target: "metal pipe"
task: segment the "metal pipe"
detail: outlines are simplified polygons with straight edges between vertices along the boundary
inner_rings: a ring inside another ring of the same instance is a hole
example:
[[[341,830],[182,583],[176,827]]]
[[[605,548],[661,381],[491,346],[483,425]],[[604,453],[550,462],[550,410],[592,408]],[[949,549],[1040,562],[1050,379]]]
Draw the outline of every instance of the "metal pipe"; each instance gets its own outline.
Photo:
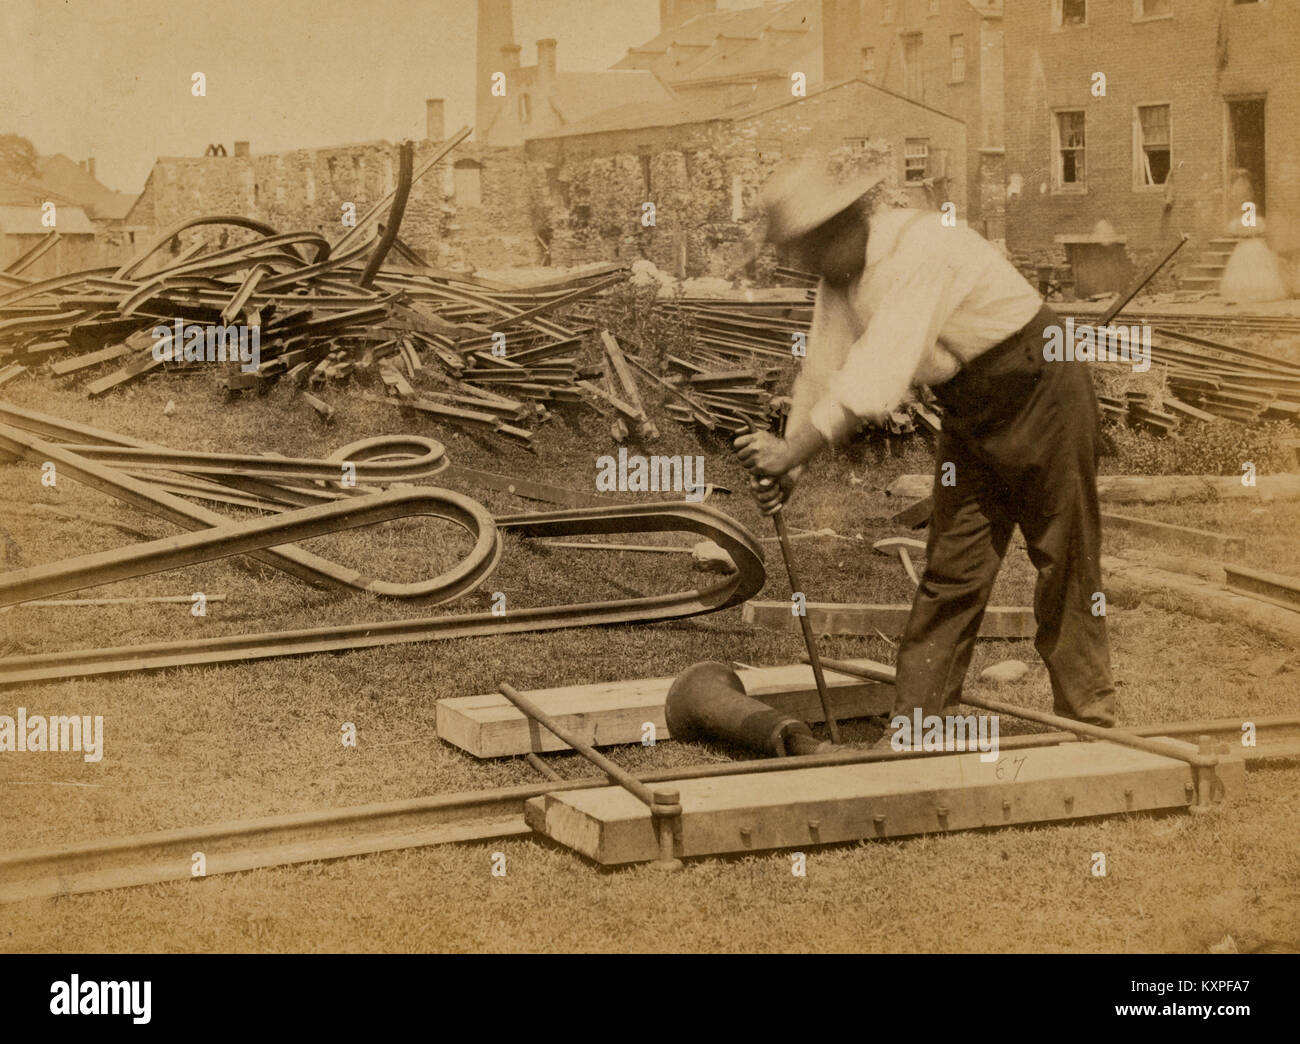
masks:
[[[568,731],[534,703],[507,683],[501,682],[498,686],[499,691],[526,716],[542,725],[584,757],[618,784],[648,806],[654,805],[654,794],[644,783]]]
[[[1107,728],[1073,720],[1060,716],[1017,706],[996,700],[964,695],[961,700],[969,705],[1001,714],[1023,718],[1094,739],[1106,741],[1151,753],[1176,759],[1197,767],[1212,767],[1218,764],[1217,756],[1203,754],[1178,741],[1138,736],[1119,728]]]
[[[413,144],[408,140],[399,147],[399,175],[394,197],[381,237],[359,280],[359,285],[367,288],[372,285],[397,235],[412,185]]]
[[[675,845],[680,838],[682,809],[679,792],[672,788],[651,788],[569,732],[527,698],[505,682],[498,684],[498,690],[523,713],[546,728],[593,764],[611,779],[649,807],[657,837],[659,853],[653,865],[660,870],[680,870],[683,864],[675,855]]]
[[[963,694],[962,702],[968,705],[1052,726],[1076,735],[1107,741],[1183,761],[1193,766],[1210,768],[1218,764],[1218,758],[1187,749],[1187,744],[1139,735],[1135,732],[1116,728],[1105,728],[1002,702]],[[852,676],[893,683],[896,673],[887,669],[862,669],[844,661],[827,660],[830,669]]]

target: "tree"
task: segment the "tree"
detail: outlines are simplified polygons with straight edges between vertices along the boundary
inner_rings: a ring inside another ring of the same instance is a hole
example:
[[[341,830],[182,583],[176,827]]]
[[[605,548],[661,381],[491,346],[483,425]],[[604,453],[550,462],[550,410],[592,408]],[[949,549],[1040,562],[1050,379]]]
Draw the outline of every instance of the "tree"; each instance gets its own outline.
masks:
[[[21,180],[34,180],[39,178],[39,170],[37,165],[38,153],[33,143],[20,135],[9,133],[0,135],[0,175]]]

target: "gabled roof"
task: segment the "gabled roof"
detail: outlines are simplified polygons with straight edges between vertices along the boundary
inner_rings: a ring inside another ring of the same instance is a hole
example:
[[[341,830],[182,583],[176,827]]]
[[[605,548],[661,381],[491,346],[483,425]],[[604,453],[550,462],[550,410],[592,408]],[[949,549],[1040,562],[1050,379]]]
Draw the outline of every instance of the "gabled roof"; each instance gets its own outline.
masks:
[[[616,69],[649,68],[672,87],[687,80],[733,77],[743,78],[773,71],[789,72],[807,55],[821,51],[821,6],[819,0],[788,0],[782,3],[698,15],[658,35],[615,64]]]
[[[0,234],[27,235],[45,235],[54,230],[64,235],[95,234],[97,230],[80,206],[69,204],[58,204],[56,208],[57,226],[52,229],[42,224],[42,207],[36,204],[16,205],[0,204]]]
[[[742,98],[729,105],[721,105],[715,96],[686,92],[668,101],[653,105],[633,104],[602,111],[583,121],[533,136],[530,141],[649,128],[679,126],[688,124],[740,120],[787,105],[799,104],[810,98],[854,84],[961,123],[960,118],[858,77],[830,83],[809,90],[806,98],[792,97],[787,81],[781,80],[755,84]]]
[[[670,98],[671,93],[652,72],[638,70],[610,70],[587,72],[557,72],[551,103],[564,123],[574,123],[614,107],[659,104]]]
[[[89,213],[100,218],[114,219],[123,217],[130,209],[135,197],[129,194],[111,190],[73,160],[62,153],[39,158],[40,181],[53,191],[84,206]]]

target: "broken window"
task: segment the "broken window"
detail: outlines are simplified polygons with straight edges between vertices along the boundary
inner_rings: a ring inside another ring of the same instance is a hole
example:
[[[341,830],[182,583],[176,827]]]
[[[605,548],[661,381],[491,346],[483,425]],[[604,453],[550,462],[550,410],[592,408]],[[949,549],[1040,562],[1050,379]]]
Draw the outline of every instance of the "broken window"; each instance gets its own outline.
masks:
[[[1135,18],[1142,19],[1173,17],[1173,0],[1135,0],[1136,7]]]
[[[1087,5],[1086,0],[1054,0],[1054,18],[1056,26],[1082,26],[1087,24]]]
[[[1055,179],[1057,188],[1083,187],[1085,183],[1085,116],[1082,110],[1057,112],[1054,126],[1056,159]]]
[[[861,70],[863,75],[867,77],[874,75],[876,66],[876,51],[874,47],[863,47],[861,50],[862,59]]]
[[[1171,166],[1170,106],[1166,105],[1138,106],[1137,139],[1137,181],[1139,185],[1153,186],[1166,184]]]
[[[951,66],[950,81],[954,83],[964,82],[966,78],[966,59],[964,35],[957,34],[950,36],[950,48]]]
[[[927,178],[929,149],[928,139],[914,138],[905,139],[905,182],[911,184],[921,183]]]

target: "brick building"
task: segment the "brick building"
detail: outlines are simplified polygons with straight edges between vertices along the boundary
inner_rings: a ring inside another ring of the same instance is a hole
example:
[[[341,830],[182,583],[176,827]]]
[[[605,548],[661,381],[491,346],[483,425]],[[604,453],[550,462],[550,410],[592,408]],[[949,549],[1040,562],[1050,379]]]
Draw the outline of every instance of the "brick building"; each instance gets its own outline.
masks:
[[[521,65],[521,46],[515,42],[512,0],[477,0],[475,139],[480,143],[497,146],[519,146],[526,138],[583,120],[602,109],[625,104],[652,104],[672,97],[670,89],[650,71],[633,69],[565,72],[559,71],[557,40],[547,38],[536,41],[536,64],[528,66]]]
[[[788,0],[739,9],[716,10],[716,0],[660,0],[660,32],[651,40],[630,50],[614,69],[649,71],[680,97],[710,99],[721,107],[746,102],[759,90],[779,86],[790,87],[792,74],[800,74],[809,89],[824,83],[822,17],[822,0]],[[843,80],[858,75],[851,69],[836,79]]]
[[[1223,240],[1231,223],[1241,233],[1242,202],[1250,202],[1267,221],[1274,248],[1292,254],[1300,245],[1292,230],[1300,204],[1300,4],[1277,0],[1008,0],[1004,14],[1008,247],[1035,259],[1063,261],[1066,253],[1109,242],[1123,246],[1130,269],[1171,245],[1183,231],[1193,237],[1178,259],[1178,275],[1189,285],[1213,288],[1232,242]]]
[[[992,241],[1003,240],[1003,71],[1002,0],[823,0],[823,61],[829,81],[855,76],[961,118],[967,126],[965,205],[959,209],[960,216]],[[921,135],[914,135],[908,145],[914,177],[953,176]],[[1019,0],[1022,6],[1034,6],[1047,0]]]

